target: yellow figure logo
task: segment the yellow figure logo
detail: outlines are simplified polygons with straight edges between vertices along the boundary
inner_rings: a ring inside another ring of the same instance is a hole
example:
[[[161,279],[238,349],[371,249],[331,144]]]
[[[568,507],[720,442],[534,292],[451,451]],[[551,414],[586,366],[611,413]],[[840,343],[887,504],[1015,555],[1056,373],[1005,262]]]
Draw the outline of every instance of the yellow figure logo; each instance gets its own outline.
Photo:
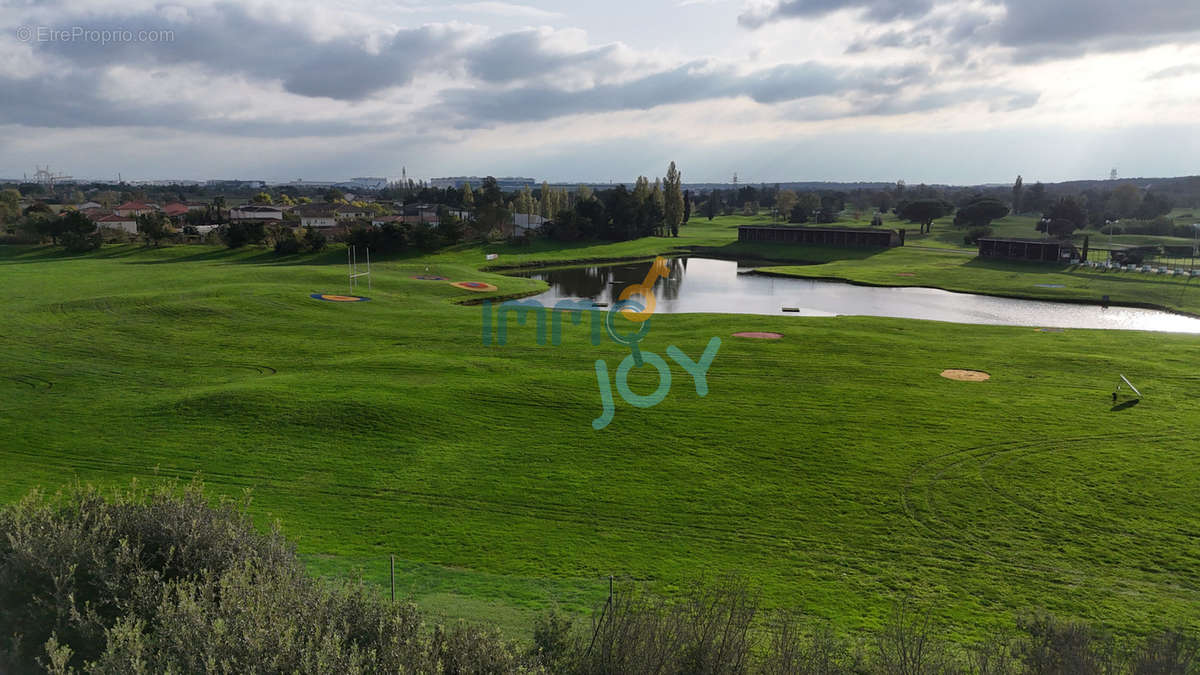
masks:
[[[653,294],[653,288],[659,278],[669,278],[670,272],[667,261],[664,257],[658,256],[654,261],[644,280],[640,283],[626,288],[619,296],[618,301],[625,301],[634,295],[640,295],[644,301],[644,309],[640,312],[627,308],[620,309],[620,313],[628,320],[639,323],[646,322],[652,315],[655,308],[655,298]]]

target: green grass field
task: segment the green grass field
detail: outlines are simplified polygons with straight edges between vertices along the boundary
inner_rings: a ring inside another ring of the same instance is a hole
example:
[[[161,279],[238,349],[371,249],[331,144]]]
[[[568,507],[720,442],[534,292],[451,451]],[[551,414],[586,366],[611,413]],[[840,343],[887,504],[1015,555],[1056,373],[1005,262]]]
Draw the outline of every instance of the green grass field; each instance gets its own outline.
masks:
[[[534,613],[555,606],[582,613],[605,595],[608,575],[647,581],[666,594],[704,578],[736,571],[760,586],[768,603],[828,619],[844,632],[874,627],[906,596],[934,606],[959,637],[968,637],[1034,606],[1122,630],[1200,624],[1200,476],[1199,337],[1179,335],[971,326],[891,319],[657,315],[643,348],[662,355],[673,344],[695,360],[714,335],[723,340],[702,399],[675,364],[670,395],[658,406],[637,410],[618,398],[613,423],[599,432],[590,426],[601,410],[593,363],[603,358],[611,372],[628,351],[613,343],[591,346],[585,326],[566,326],[562,346],[536,345],[533,328],[512,326],[506,347],[481,343],[481,308],[456,304],[479,296],[441,283],[411,279],[425,271],[498,285],[498,296],[536,292],[542,282],[478,271],[479,267],[649,256],[675,247],[819,263],[776,271],[895,284],[897,269],[917,272],[915,283],[1045,297],[1112,297],[1198,311],[1193,289],[1183,281],[1095,275],[1054,267],[973,265],[969,255],[905,249],[881,253],[744,247],[733,242],[740,217],[687,225],[679,237],[602,245],[462,248],[375,263],[370,303],[316,302],[309,293],[346,291],[344,250],[284,260],[261,250],[231,252],[202,247],[114,247],[76,258],[47,249],[0,248],[4,320],[0,325],[0,498],[12,500],[35,486],[52,488],[77,479],[108,484],[200,475],[213,493],[251,494],[251,511],[263,523],[277,518],[317,573],[386,581],[389,554],[397,557],[399,591],[439,614],[493,620],[515,634],[526,631]],[[1134,378],[1147,399],[1114,408],[1109,396],[1120,372]],[[940,378],[944,368],[977,368],[993,375],[982,384]],[[657,386],[652,369],[634,369],[629,384],[643,394]],[[743,330],[780,331],[779,343],[731,338]],[[1065,280],[1067,289],[1032,288],[1050,277]]]

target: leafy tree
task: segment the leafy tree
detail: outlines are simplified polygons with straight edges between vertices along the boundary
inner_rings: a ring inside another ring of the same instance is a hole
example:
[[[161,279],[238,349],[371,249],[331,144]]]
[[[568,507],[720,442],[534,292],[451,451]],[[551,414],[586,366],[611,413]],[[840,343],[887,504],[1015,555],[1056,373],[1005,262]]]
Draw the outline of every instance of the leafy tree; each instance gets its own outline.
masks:
[[[93,250],[99,248],[102,242],[100,235],[95,224],[83,214],[74,210],[63,213],[59,218],[46,220],[54,225],[53,230],[57,239],[61,238],[62,243],[67,250],[74,252]]]
[[[880,212],[886,213],[892,209],[894,202],[894,198],[891,192],[884,190],[875,193],[872,200],[872,205],[876,207]]]
[[[1049,209],[1044,213],[1043,217],[1036,227],[1037,231],[1045,232],[1056,237],[1069,237],[1075,230],[1084,228],[1088,221],[1088,212],[1075,197],[1067,196],[1061,198]]]
[[[273,200],[270,194],[266,192],[260,192],[254,196],[252,200],[254,204],[270,205],[273,204]]]
[[[438,225],[436,229],[442,245],[446,246],[455,244],[462,240],[464,233],[464,229],[461,220],[455,215],[451,213],[449,208],[443,204],[438,207]]]
[[[822,207],[820,195],[813,192],[807,192],[797,196],[796,202],[789,215],[789,222],[796,223],[804,223],[814,218]]]
[[[640,206],[645,201],[650,198],[650,185],[648,179],[644,176],[638,176],[635,181],[635,185],[632,193],[632,197],[635,203]]]
[[[222,227],[219,235],[228,248],[235,249],[250,244],[259,244],[266,238],[266,232],[263,224],[256,222],[233,222]]]
[[[173,232],[169,221],[161,212],[152,211],[135,217],[138,233],[148,245],[158,246],[162,240]]]
[[[979,239],[990,237],[993,233],[992,227],[971,227],[964,236],[964,244],[971,245],[977,244]]]
[[[274,235],[274,249],[277,254],[284,255],[290,255],[298,253],[303,249],[303,245],[301,241],[290,228],[283,228],[283,231],[277,231]]]
[[[1135,185],[1126,183],[1121,185],[1114,189],[1108,199],[1106,206],[1107,212],[1116,218],[1130,218],[1135,216],[1142,201],[1141,192]]]
[[[1035,213],[1044,209],[1046,202],[1046,190],[1044,185],[1040,182],[1036,182],[1028,191],[1024,191],[1022,199],[1022,206],[1023,212],[1030,213]]]
[[[720,207],[719,191],[714,188],[710,192],[706,207],[706,214],[709,221],[713,220]]]
[[[683,218],[684,207],[680,173],[677,169],[674,161],[671,161],[668,167],[663,190],[665,204],[664,213],[665,224],[672,232],[673,236],[678,236],[678,230]]]
[[[683,223],[686,224],[690,219],[692,208],[692,203],[690,190],[684,190],[684,206]]]
[[[960,227],[969,225],[975,228],[988,228],[992,221],[1008,215],[1009,207],[998,199],[987,197],[978,196],[959,209],[955,216],[954,225]]]
[[[19,206],[21,195],[19,191],[15,189],[9,188],[0,191],[0,224],[7,225],[15,225],[20,216],[20,210]]]
[[[325,202],[330,203],[334,203],[344,199],[344,194],[341,190],[331,187],[324,191],[323,196]]]
[[[284,206],[294,206],[296,202],[290,195],[286,194],[281,194],[280,199],[280,204]]]
[[[776,206],[778,213],[782,214],[785,218],[790,217],[792,210],[798,202],[798,197],[795,192],[789,189],[779,191],[776,197]]]
[[[1152,191],[1148,191],[1143,197],[1135,215],[1138,219],[1147,220],[1151,220],[1155,218],[1169,214],[1173,206],[1170,198]]]
[[[469,210],[474,208],[475,204],[474,194],[469,182],[465,182],[463,187],[462,196],[462,203],[465,208]]]
[[[877,212],[873,216],[871,222],[871,227],[878,228],[884,225],[883,219],[881,213]]]
[[[1021,213],[1022,199],[1024,190],[1023,185],[1023,178],[1019,174],[1012,188],[1012,211],[1014,214]]]
[[[304,237],[304,244],[311,252],[318,252],[324,249],[327,244],[327,239],[325,234],[316,228],[307,228]]]
[[[897,214],[908,221],[921,224],[921,233],[931,232],[933,220],[944,217],[953,212],[954,206],[942,199],[926,198],[904,203],[897,210]]]
[[[488,176],[483,182],[476,204],[476,221],[483,232],[488,233],[494,231],[506,232],[511,221],[511,213],[505,204],[504,195],[494,177]]]

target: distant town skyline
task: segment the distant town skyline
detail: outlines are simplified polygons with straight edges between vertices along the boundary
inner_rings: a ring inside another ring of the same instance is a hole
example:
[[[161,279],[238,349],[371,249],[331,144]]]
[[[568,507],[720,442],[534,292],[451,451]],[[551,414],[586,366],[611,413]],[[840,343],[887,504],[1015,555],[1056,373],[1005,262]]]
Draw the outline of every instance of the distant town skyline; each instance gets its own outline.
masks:
[[[404,165],[413,176],[526,175],[568,183],[630,182],[637,175],[662,176],[673,159],[687,182],[759,182],[810,181],[977,184],[1010,182],[1019,173],[1029,182],[1103,178],[1115,167],[1122,176],[1173,176],[1200,173],[1194,158],[1200,155],[1200,6],[1192,0],[1057,0],[616,0],[612,3],[371,1],[351,0],[332,6],[311,0],[213,2],[204,0],[46,3],[0,0],[0,176],[16,177],[46,163],[78,177],[141,180],[159,177],[335,180],[342,176],[396,176]]]

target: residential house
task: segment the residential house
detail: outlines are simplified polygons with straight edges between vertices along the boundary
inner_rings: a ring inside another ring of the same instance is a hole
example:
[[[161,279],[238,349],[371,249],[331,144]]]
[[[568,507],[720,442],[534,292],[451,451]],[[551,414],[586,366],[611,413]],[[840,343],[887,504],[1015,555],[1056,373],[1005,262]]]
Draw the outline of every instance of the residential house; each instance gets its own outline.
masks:
[[[350,205],[339,205],[334,208],[334,213],[335,217],[338,221],[359,220],[364,220],[372,217],[372,211],[366,208]]]
[[[328,204],[306,204],[295,207],[294,212],[300,216],[300,225],[305,228],[332,229],[339,225],[334,208]]]
[[[158,210],[156,205],[140,201],[130,201],[117,206],[114,210],[114,214],[119,216],[134,217]]]
[[[230,221],[256,221],[260,222],[269,221],[279,221],[283,220],[283,209],[279,207],[270,205],[250,204],[237,207],[231,208],[229,212]]]
[[[383,216],[376,216],[372,218],[371,223],[374,227],[379,227],[385,224],[398,224],[404,222],[404,217],[399,215],[385,215]]]
[[[137,225],[135,219],[136,216],[129,216],[113,214],[100,217],[95,221],[98,228],[106,228],[123,230],[132,234],[137,234]]]
[[[162,213],[177,224],[182,222],[190,209],[184,204],[176,202],[165,204],[161,209]]]

